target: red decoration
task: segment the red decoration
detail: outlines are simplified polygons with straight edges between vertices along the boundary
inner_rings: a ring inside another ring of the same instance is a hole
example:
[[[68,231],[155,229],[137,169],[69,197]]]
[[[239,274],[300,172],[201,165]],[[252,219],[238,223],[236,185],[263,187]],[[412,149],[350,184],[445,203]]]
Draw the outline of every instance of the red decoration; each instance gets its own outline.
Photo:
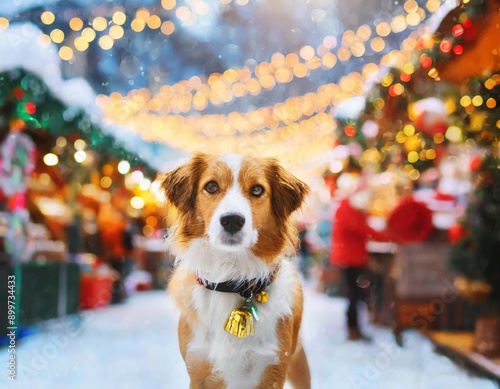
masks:
[[[324,176],[324,180],[325,184],[329,191],[331,197],[332,196],[333,196],[337,188],[336,179],[338,178],[334,175],[332,174],[328,174]]]
[[[404,72],[402,72],[400,76],[401,81],[406,82],[410,81],[411,77],[411,75]]]
[[[13,95],[16,99],[21,100],[24,96],[24,92],[22,88],[20,87],[16,87],[13,91]]]
[[[470,171],[475,172],[479,172],[481,169],[483,161],[479,156],[472,157],[469,163],[469,167]]]
[[[455,37],[459,37],[459,36],[463,35],[464,31],[464,27],[462,25],[458,24],[452,28],[452,33]]]
[[[414,200],[412,197],[407,197],[393,210],[388,219],[387,224],[387,231],[392,240],[399,243],[421,242],[428,238],[433,230],[432,219],[432,212],[423,204]]]
[[[463,53],[463,46],[459,45],[456,45],[453,49],[454,54],[459,55]]]
[[[460,224],[456,224],[449,228],[448,233],[448,237],[451,243],[454,244],[466,237],[468,235],[468,231],[461,225]]]
[[[452,46],[451,42],[445,39],[443,39],[440,44],[440,48],[442,52],[447,53],[451,50]]]
[[[423,67],[425,68],[429,68],[432,64],[432,60],[431,58],[427,56],[423,56],[420,61]]]
[[[352,136],[356,135],[356,129],[354,125],[350,124],[349,124],[345,126],[344,130],[345,134],[349,137],[354,137]]]
[[[416,127],[420,130],[431,135],[434,135],[438,133],[444,134],[448,127],[448,119],[445,108],[444,103],[440,100],[436,98],[427,98],[418,101],[414,104],[415,122]]]
[[[26,112],[31,115],[33,115],[36,111],[36,106],[35,104],[31,102],[27,102],[25,105]]]

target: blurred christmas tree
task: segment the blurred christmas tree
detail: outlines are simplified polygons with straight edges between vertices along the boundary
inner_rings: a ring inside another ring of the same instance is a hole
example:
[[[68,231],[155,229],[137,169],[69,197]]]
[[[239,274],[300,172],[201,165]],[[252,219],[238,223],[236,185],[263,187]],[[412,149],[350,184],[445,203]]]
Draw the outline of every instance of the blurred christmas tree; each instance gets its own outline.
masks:
[[[485,302],[489,313],[500,314],[500,160],[497,156],[487,155],[480,165],[476,162],[475,182],[476,186],[473,197],[470,201],[468,209],[462,224],[462,237],[453,247],[450,255],[452,267],[463,276],[457,277],[455,283],[462,294],[475,301]]]

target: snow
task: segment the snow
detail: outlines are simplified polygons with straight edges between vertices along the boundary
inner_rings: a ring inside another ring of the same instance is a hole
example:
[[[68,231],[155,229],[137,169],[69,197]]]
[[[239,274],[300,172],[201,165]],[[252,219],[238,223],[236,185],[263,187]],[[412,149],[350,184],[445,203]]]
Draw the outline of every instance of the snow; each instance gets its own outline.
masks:
[[[161,290],[133,294],[125,304],[83,312],[80,323],[74,318],[63,322],[47,325],[38,333],[18,342],[16,350],[18,375],[16,383],[9,382],[5,371],[0,377],[0,388],[31,389],[108,389],[158,389],[187,388],[189,379],[177,346],[177,314],[170,302],[166,293]],[[333,388],[350,389],[441,389],[445,388],[464,389],[499,389],[496,384],[488,380],[472,376],[445,357],[435,353],[429,341],[420,334],[407,331],[404,335],[404,348],[398,348],[390,330],[369,326],[364,330],[375,338],[371,343],[346,341],[343,312],[346,306],[345,299],[332,298],[306,287],[306,296],[302,338],[311,366],[314,389],[329,389]],[[7,352],[4,348],[0,353],[0,361],[3,367],[7,364]]]

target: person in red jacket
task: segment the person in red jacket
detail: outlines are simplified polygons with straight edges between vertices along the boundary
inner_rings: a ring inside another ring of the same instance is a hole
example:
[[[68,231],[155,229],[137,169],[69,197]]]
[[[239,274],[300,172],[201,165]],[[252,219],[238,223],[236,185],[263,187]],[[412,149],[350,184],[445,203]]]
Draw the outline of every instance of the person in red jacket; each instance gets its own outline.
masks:
[[[342,275],[345,281],[349,303],[346,314],[350,340],[369,339],[361,333],[359,328],[358,315],[358,304],[363,298],[365,294],[365,289],[369,286],[369,282],[366,278],[366,269],[369,257],[366,247],[367,240],[377,240],[386,241],[387,239],[383,234],[376,231],[367,224],[366,217],[363,212],[352,205],[355,201],[356,194],[342,200],[335,214],[332,229],[332,235],[330,255],[330,263],[340,266]]]

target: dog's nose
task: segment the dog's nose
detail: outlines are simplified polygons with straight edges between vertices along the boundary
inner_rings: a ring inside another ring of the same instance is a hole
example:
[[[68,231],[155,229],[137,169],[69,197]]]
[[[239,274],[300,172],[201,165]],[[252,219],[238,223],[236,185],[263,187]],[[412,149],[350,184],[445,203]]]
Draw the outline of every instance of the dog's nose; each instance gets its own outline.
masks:
[[[244,225],[245,221],[245,219],[242,215],[238,214],[226,214],[220,217],[220,223],[223,227],[225,231],[231,234],[235,234],[237,232],[241,230]]]

